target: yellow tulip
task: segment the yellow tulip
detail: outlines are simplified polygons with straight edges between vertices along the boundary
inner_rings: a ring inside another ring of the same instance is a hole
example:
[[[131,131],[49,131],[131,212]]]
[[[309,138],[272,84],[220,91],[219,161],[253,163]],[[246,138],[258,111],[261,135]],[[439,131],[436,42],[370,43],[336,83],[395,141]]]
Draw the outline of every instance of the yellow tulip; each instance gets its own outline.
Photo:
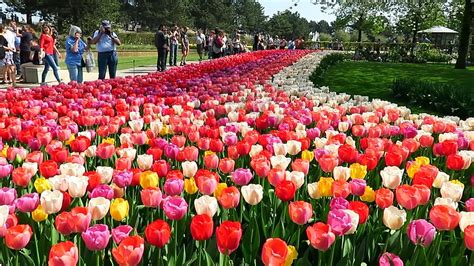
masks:
[[[43,192],[47,190],[52,190],[52,187],[50,183],[43,177],[39,177],[41,178],[37,178],[34,182],[34,186],[37,192],[41,194]]]
[[[332,185],[334,181],[335,180],[331,177],[321,177],[318,183],[318,191],[320,196],[323,197],[328,197],[332,196]]]
[[[360,197],[362,201],[369,202],[373,202],[375,199],[375,193],[373,189],[369,186],[366,186],[364,194]]]
[[[288,251],[287,256],[285,262],[285,266],[289,266],[292,265],[294,260],[298,257],[298,253],[295,247],[291,245],[288,245]]]
[[[192,177],[188,179],[185,179],[184,184],[184,189],[186,193],[191,194],[195,194],[198,190],[198,188],[193,177]]]
[[[70,138],[66,141],[65,142],[66,145],[70,145],[70,144],[74,139],[75,141],[75,135],[73,134],[71,134]]]
[[[140,174],[140,183],[141,187],[145,189],[148,188],[152,188],[157,187],[159,182],[159,178],[157,173],[152,171],[145,171]]]
[[[7,157],[7,151],[9,147],[7,144],[5,144],[1,152],[1,156],[5,158]]]
[[[407,168],[407,175],[411,178],[413,178],[416,173],[417,172],[418,172],[421,166],[421,164],[420,163],[415,161],[416,162],[411,163]]]
[[[314,154],[313,152],[308,150],[306,150],[302,151],[301,159],[302,158],[304,160],[310,161],[311,162],[314,158]]]
[[[367,166],[359,164],[360,163],[354,163],[350,165],[350,174],[351,178],[356,179],[362,179],[366,176],[367,172]]]
[[[31,213],[32,215],[32,219],[36,222],[41,222],[47,219],[48,218],[48,214],[44,211],[42,206],[41,204]]]
[[[214,196],[215,198],[219,198],[221,194],[223,189],[227,188],[227,184],[225,183],[219,183],[216,188],[214,192]]]
[[[415,162],[419,163],[421,165],[419,166],[424,165],[429,165],[430,163],[430,159],[428,157],[424,156],[420,156],[416,158],[415,157]]]
[[[128,201],[122,198],[117,198],[112,201],[110,208],[110,213],[113,219],[117,221],[121,221],[127,217],[129,212],[129,205]]]
[[[214,154],[215,153],[209,150],[208,150],[204,152],[204,157],[210,155]]]
[[[168,126],[164,124],[163,125],[163,126],[160,132],[160,135],[163,136],[167,135],[169,132]]]
[[[106,143],[110,144],[115,145],[115,139],[113,138],[104,138],[102,141],[102,143]]]

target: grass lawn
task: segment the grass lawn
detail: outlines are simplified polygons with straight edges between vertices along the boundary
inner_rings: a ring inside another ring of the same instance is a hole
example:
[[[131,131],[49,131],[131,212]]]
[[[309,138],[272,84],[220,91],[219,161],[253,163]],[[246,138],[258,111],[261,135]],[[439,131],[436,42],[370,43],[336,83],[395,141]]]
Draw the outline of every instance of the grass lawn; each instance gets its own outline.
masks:
[[[466,70],[455,70],[453,65],[431,64],[382,63],[374,62],[358,62],[346,61],[333,66],[325,73],[322,85],[329,86],[330,90],[340,93],[344,92],[353,95],[362,95],[394,102],[398,104],[407,106],[415,112],[429,112],[433,113],[433,110],[424,109],[409,103],[398,101],[392,97],[390,87],[394,79],[399,78],[415,78],[426,81],[448,83],[458,87],[471,89],[474,98],[474,67],[471,67]]]

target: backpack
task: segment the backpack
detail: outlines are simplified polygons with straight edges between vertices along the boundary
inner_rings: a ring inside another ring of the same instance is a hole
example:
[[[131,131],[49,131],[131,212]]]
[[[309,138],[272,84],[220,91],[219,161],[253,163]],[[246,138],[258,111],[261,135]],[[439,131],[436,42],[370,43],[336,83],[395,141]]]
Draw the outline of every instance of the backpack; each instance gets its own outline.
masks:
[[[0,36],[0,60],[3,60],[6,56],[6,52],[4,46],[7,46],[8,44],[6,39],[2,36]]]

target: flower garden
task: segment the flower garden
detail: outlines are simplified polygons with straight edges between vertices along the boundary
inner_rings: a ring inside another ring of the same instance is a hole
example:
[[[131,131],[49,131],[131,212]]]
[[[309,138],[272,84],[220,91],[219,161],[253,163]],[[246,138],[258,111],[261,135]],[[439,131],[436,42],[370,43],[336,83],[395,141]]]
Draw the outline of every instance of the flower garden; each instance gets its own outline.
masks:
[[[142,76],[30,89],[12,89],[0,92],[0,114],[0,235],[3,239],[0,249],[0,263],[7,265],[327,265],[466,265],[474,262],[474,201],[473,197],[474,120],[411,114],[409,109],[384,101],[333,93],[326,88],[314,88],[309,77],[325,53],[312,51],[275,51],[269,50],[228,57]]]

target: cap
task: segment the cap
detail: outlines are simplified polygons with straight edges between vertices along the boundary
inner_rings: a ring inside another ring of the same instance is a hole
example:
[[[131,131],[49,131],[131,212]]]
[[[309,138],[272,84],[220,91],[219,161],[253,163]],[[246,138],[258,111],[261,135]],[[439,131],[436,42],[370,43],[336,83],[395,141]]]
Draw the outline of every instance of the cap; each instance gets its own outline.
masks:
[[[105,28],[111,28],[111,24],[110,21],[106,20],[103,20],[102,22],[102,26]]]

